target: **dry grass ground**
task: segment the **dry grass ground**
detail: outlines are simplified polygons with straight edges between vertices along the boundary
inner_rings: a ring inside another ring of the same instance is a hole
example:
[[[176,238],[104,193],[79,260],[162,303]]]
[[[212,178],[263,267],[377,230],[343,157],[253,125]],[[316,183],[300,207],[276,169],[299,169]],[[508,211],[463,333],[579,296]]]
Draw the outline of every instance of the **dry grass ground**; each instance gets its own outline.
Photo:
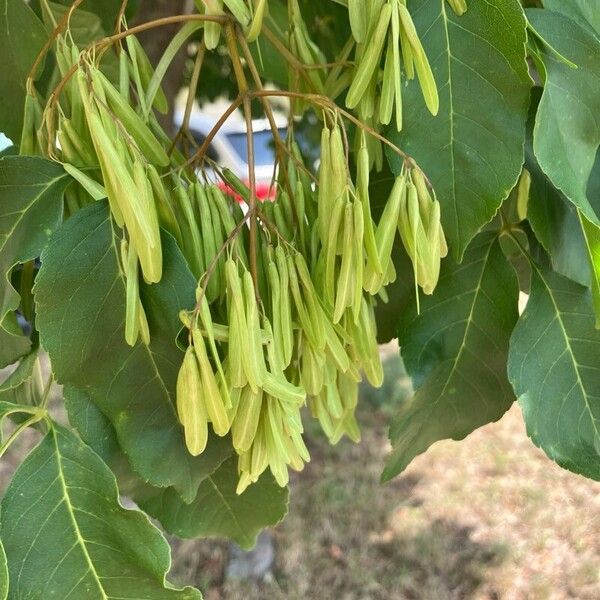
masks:
[[[217,542],[188,543],[177,548],[174,575],[186,581],[195,581],[204,590],[207,600],[296,599],[327,600],[474,599],[537,600],[573,598],[595,600],[600,599],[600,485],[562,470],[548,459],[528,441],[517,405],[498,423],[485,427],[461,443],[442,442],[414,461],[404,474],[388,485],[380,485],[379,478],[388,448],[386,427],[395,402],[401,401],[407,383],[399,378],[399,388],[388,387],[384,394],[388,401],[370,392],[360,411],[364,440],[358,446],[345,442],[331,449],[314,427],[307,432],[313,462],[292,481],[290,514],[273,532],[278,553],[272,578],[261,582],[222,582],[228,545]]]

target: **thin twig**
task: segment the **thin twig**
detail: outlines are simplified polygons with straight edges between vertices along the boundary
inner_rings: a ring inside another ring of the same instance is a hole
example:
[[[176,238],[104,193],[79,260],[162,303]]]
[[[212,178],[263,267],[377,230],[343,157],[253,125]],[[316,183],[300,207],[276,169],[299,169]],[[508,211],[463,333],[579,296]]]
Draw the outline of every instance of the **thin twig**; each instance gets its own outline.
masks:
[[[256,207],[257,200],[256,191],[256,180],[253,125],[252,121],[251,98],[247,81],[240,56],[238,51],[234,24],[229,24],[226,28],[226,39],[239,91],[242,101],[246,126],[247,148],[247,159],[249,171],[249,182],[250,194],[248,203],[250,216],[250,226],[249,253],[250,269],[254,284],[256,295],[259,299],[258,287],[257,244],[257,232]]]
[[[202,161],[212,141],[227,120],[243,103],[243,96],[238,96],[232,103],[219,119],[207,135],[205,140],[196,153],[180,166],[175,169],[176,170],[181,169]]]
[[[177,15],[165,17],[147,22],[128,29],[127,30],[99,40],[91,44],[82,52],[93,53],[98,53],[107,48],[111,45],[131,35],[155,28],[172,24],[193,21],[215,22],[224,25],[232,20],[226,15],[211,15],[189,14],[187,15]],[[75,63],[63,77],[51,93],[47,105],[50,107],[55,104],[65,86],[77,70],[79,63]]]
[[[115,24],[115,28],[114,29],[117,34],[122,31],[122,26],[124,17],[128,2],[128,0],[122,0]]]
[[[251,216],[249,211],[230,233],[228,237],[222,245],[204,273],[200,279],[204,281],[193,312],[195,318],[200,311],[202,301],[206,294],[206,292],[210,279],[214,273],[220,259],[226,250],[236,239]]]
[[[253,97],[269,96],[278,97],[299,98],[328,109],[335,113],[337,112],[343,116],[355,125],[373,137],[377,139],[389,147],[400,156],[401,156],[408,167],[415,168],[422,172],[427,185],[432,189],[432,184],[425,174],[413,158],[389,140],[372,128],[366,125],[356,117],[349,112],[340,107],[326,96],[315,94],[305,94],[297,92],[264,90],[262,91],[250,92]]]

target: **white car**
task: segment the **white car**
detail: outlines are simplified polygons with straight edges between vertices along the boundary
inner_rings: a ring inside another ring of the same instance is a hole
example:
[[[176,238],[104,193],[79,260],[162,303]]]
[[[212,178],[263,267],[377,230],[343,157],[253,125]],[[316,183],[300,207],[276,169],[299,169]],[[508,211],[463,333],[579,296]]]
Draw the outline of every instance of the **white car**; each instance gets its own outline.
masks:
[[[249,174],[246,127],[245,122],[238,113],[234,113],[224,124],[212,139],[207,151],[207,156],[218,164],[222,168],[228,168],[245,183],[249,184]],[[262,199],[272,196],[273,192],[271,188],[275,169],[275,152],[273,136],[269,123],[266,119],[256,120],[252,121],[254,145],[254,156],[256,179],[256,188],[257,196]],[[198,111],[193,111],[189,123],[189,129],[198,146],[202,145],[220,117]],[[281,138],[285,139],[287,132],[287,123],[284,118],[276,116],[276,122]],[[183,112],[175,112],[175,124],[178,128],[183,122]],[[206,168],[210,177],[210,167]]]

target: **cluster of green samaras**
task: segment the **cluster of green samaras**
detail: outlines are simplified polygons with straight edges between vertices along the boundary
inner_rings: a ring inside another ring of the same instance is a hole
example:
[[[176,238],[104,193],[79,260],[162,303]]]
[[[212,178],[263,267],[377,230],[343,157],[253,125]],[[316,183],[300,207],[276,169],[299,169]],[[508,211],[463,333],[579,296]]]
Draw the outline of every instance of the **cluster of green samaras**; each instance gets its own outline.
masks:
[[[239,456],[240,493],[269,467],[280,485],[288,484],[288,467],[299,471],[310,458],[302,439],[301,409],[307,404],[332,444],[337,443],[344,434],[357,441],[361,435],[354,415],[363,373],[372,385],[381,386],[383,375],[377,343],[374,309],[375,299],[385,300],[385,286],[397,278],[391,257],[394,240],[398,232],[413,261],[418,283],[430,294],[438,281],[441,258],[446,252],[438,202],[433,199],[418,168],[409,169],[397,178],[378,225],[372,221],[369,193],[369,160],[365,143],[360,147],[354,181],[348,168],[341,127],[335,118],[323,127],[319,180],[314,184],[293,141],[288,164],[279,171],[276,199],[259,206],[258,267],[255,283],[240,239],[230,249],[214,258],[208,278],[200,281],[195,310],[182,312],[181,319],[189,331],[189,344],[178,382],[177,405],[190,453],[201,454],[208,443],[209,423],[217,436],[231,433],[234,447]],[[243,197],[247,192],[239,182],[233,184]]]
[[[77,182],[66,191],[66,208],[70,215],[92,201],[107,198],[120,245],[121,268],[126,284],[125,337],[128,344],[151,344],[151,335],[140,295],[140,280],[150,284],[161,281],[163,266],[161,228],[173,236],[198,282],[196,306],[181,307],[182,338],[187,346],[177,384],[177,409],[190,453],[200,455],[207,446],[210,428],[218,436],[230,435],[239,459],[239,494],[270,468],[280,486],[288,482],[288,468],[300,470],[310,458],[303,440],[302,409],[306,404],[334,445],[345,435],[356,441],[361,436],[355,417],[359,385],[364,375],[373,386],[381,386],[383,375],[377,343],[374,304],[386,300],[386,286],[397,279],[391,253],[397,233],[413,263],[416,284],[427,294],[433,293],[447,248],[440,220],[440,207],[422,171],[407,158],[377,223],[372,217],[368,183],[379,140],[371,125],[389,122],[395,104],[398,127],[402,121],[398,63],[401,55],[407,77],[417,72],[429,109],[437,111],[437,94],[429,66],[403,0],[374,0],[370,2],[348,2],[357,49],[347,104],[358,109],[353,174],[349,167],[349,145],[343,115],[324,95],[294,93],[315,104],[323,124],[319,173],[307,166],[293,137],[293,119],[285,142],[274,132],[279,162],[273,199],[256,204],[255,193],[231,173],[212,166],[225,185],[212,184],[204,171],[196,170],[159,126],[153,108],[163,113],[169,108],[146,55],[134,35],[126,35],[118,49],[118,74],[109,79],[100,67],[107,48],[80,51],[67,33],[56,38],[58,67],[63,78],[47,106],[42,108],[33,89],[28,92],[22,147],[28,154],[40,153],[60,161]],[[202,12],[219,15],[227,7],[252,36],[266,9],[266,1],[202,0]],[[306,65],[320,59],[299,16],[289,35],[289,47]],[[204,23],[206,48],[218,45],[222,21]],[[326,93],[325,70],[307,69],[308,78]],[[379,69],[386,40],[388,48],[383,71]],[[290,1],[290,13],[299,15],[298,2]],[[244,213],[240,200],[250,207]]]

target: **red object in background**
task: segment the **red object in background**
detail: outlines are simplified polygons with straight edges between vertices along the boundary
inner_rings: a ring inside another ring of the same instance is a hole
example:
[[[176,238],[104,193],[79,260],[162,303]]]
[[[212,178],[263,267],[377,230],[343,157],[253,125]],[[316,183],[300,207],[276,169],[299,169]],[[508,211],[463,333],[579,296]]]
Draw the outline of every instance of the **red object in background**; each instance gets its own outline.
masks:
[[[256,195],[259,200],[263,201],[269,199],[274,200],[276,196],[276,187],[272,186],[268,183],[263,182],[256,184]],[[230,186],[223,182],[219,182],[218,187],[228,195],[233,197],[236,201],[240,202],[244,199]],[[244,180],[244,185],[249,186],[249,181]]]

